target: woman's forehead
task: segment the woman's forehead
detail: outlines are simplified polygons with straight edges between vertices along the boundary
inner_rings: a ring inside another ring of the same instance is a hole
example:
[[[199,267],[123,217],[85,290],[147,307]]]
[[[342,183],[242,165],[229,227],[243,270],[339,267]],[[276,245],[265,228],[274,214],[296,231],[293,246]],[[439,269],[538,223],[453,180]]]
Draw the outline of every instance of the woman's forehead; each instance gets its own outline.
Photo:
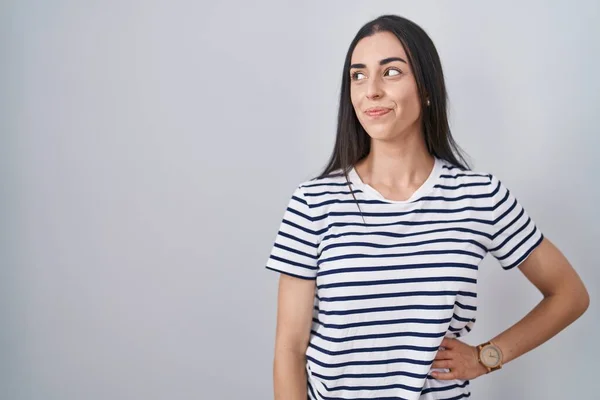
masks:
[[[398,38],[390,32],[379,32],[362,39],[358,42],[352,54],[351,60],[351,64],[360,63],[368,64],[369,63],[378,62],[379,60],[391,57],[399,57],[407,61],[407,59],[405,50]]]

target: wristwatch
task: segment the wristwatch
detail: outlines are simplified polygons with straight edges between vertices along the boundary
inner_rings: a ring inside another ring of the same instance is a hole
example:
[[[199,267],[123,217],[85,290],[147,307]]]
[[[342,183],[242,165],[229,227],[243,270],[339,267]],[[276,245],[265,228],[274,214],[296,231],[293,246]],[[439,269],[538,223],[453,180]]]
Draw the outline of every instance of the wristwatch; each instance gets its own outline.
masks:
[[[490,341],[486,342],[477,346],[478,352],[478,360],[488,371],[488,373],[502,368],[503,360],[503,355],[499,347],[495,345]]]

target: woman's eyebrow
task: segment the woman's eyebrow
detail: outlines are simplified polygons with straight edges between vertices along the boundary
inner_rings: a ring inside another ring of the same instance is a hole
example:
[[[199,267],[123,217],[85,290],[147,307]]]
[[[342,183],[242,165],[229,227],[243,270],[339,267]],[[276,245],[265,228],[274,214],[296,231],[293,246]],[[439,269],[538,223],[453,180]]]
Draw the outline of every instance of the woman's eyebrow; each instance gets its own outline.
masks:
[[[399,61],[408,64],[405,60],[399,57],[389,57],[384,59],[380,60],[379,64],[382,65],[395,61]],[[358,63],[350,65],[350,68],[366,68],[366,65],[361,63]]]

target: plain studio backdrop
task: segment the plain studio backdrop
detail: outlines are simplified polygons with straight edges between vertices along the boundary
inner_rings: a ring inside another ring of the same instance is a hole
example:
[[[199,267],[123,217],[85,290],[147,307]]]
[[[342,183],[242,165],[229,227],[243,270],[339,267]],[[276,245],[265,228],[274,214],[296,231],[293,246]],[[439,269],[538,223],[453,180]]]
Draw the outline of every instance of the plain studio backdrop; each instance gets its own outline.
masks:
[[[472,381],[472,398],[491,400],[518,399],[589,399],[596,396],[599,327],[599,197],[600,6],[597,1],[428,2],[414,1],[209,2],[185,1],[18,1],[3,1],[0,10],[0,180],[0,398],[10,400],[201,399],[272,399],[272,364],[278,275],[264,267],[289,197],[297,184],[316,175],[325,164],[333,146],[342,66],[349,43],[360,26],[380,14],[397,13],[417,22],[430,34],[440,53],[450,95],[450,118],[453,134],[471,158],[474,168],[497,174],[519,199],[543,232],[565,253],[588,287],[592,304],[584,316],[547,343],[495,372]],[[506,273],[489,254],[480,268],[478,320],[474,331],[463,340],[473,345],[488,339],[515,323],[542,299],[517,268]]]

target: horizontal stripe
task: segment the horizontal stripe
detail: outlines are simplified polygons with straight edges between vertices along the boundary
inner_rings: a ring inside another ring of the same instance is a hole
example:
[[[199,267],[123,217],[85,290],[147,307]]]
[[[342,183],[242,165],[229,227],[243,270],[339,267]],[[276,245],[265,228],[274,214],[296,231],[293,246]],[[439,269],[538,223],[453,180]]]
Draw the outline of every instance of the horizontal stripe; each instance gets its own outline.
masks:
[[[283,245],[278,243],[275,243],[273,247],[278,248],[290,253],[296,254],[301,256],[317,260],[317,255],[307,253],[288,246]]]
[[[313,319],[313,321],[318,323],[326,328],[333,329],[345,329],[358,327],[377,326],[400,324],[416,323],[421,324],[443,324],[451,322],[451,318],[439,319],[408,318],[404,319],[386,320],[380,320],[359,322],[344,324],[333,324],[325,323],[317,319]]]
[[[466,177],[484,177],[489,178],[489,174],[485,174],[467,173],[459,173],[454,175],[450,174],[444,174],[440,175],[440,178],[457,179],[455,178]]]
[[[509,249],[508,253],[502,256],[495,257],[499,260],[504,260],[511,256],[516,251],[534,235],[537,231],[537,229],[534,229],[523,239],[518,243],[517,244],[513,244],[513,247]],[[525,225],[520,228],[508,238],[512,239],[513,238],[521,232],[530,225],[531,220],[529,219]]]
[[[325,375],[317,373],[313,371],[312,375],[317,377],[323,380],[336,380],[358,378],[362,379],[377,378],[393,377],[398,376],[405,376],[417,379],[425,379],[427,376],[427,374],[422,374],[412,373],[408,371],[403,370],[401,371],[396,371],[380,373],[349,374],[351,373],[336,375]]]
[[[399,217],[408,215],[423,214],[442,214],[459,213],[468,211],[487,212],[492,211],[494,207],[488,206],[465,206],[467,207],[445,209],[441,208],[423,209],[417,209],[409,211],[383,212],[353,212],[347,211],[341,212],[329,212],[325,215],[329,217],[356,216],[361,215],[375,217]]]
[[[326,341],[337,343],[343,342],[363,340],[380,339],[398,338],[402,337],[431,338],[440,338],[445,336],[445,332],[434,333],[420,332],[404,331],[406,332],[398,332],[375,334],[368,334],[362,335],[346,336],[342,338],[335,338],[330,336],[324,335],[313,330],[311,330],[311,334],[320,338]]]
[[[331,269],[325,270],[320,270],[317,273],[318,276],[324,276],[350,272],[354,273],[359,272],[371,272],[390,271],[401,270],[416,269],[439,268],[463,268],[473,270],[478,270],[478,264],[456,263],[426,263],[416,264],[411,264],[390,265],[382,266],[352,267]]]
[[[383,258],[395,258],[430,255],[445,255],[456,254],[467,255],[479,259],[483,259],[482,255],[468,251],[460,250],[448,249],[446,250],[432,250],[404,253],[382,254],[349,254],[327,258],[319,259],[317,265],[319,266],[324,263],[340,260],[354,259]]]
[[[485,246],[475,240],[469,239],[461,239],[444,238],[440,239],[434,239],[416,242],[385,244],[362,242],[350,242],[338,243],[325,246],[322,250],[323,251],[330,249],[342,247],[360,247],[383,248],[390,248],[413,247],[437,243],[447,243],[470,244],[476,245],[484,250],[486,250]]]
[[[399,238],[409,237],[432,234],[456,232],[471,234],[482,236],[488,239],[492,239],[492,235],[474,229],[460,228],[454,227],[452,228],[446,228],[422,231],[406,233],[401,233],[381,231],[367,232],[354,231],[352,232],[347,232],[336,234],[330,234],[323,237],[323,242],[333,239],[351,235],[354,236],[379,236]]]
[[[412,345],[401,345],[381,347],[353,348],[348,350],[334,351],[330,351],[318,346],[311,343],[308,346],[324,354],[331,355],[343,355],[357,353],[367,353],[384,352],[400,350],[408,350],[426,352],[437,352],[439,347],[410,346]]]
[[[360,295],[347,296],[329,297],[324,297],[318,296],[319,301],[327,302],[328,301],[347,301],[371,299],[382,298],[390,298],[412,296],[454,296],[459,295],[467,296],[476,297],[476,294],[471,292],[451,291],[414,291],[412,292],[379,293],[378,294]]]
[[[417,221],[399,221],[387,223],[369,223],[368,227],[383,227],[406,226],[435,225],[433,224],[447,224],[478,223],[488,225],[492,225],[495,223],[489,220],[476,218],[461,218],[463,219],[447,220],[439,220]],[[360,222],[336,222],[328,225],[328,229],[336,227],[358,226],[362,227],[368,226]]]
[[[389,311],[412,310],[446,310],[453,309],[454,305],[450,304],[450,305],[443,304],[441,305],[407,305],[401,306],[379,307],[374,307],[368,308],[333,311],[319,310],[318,306],[313,307],[319,314],[324,315],[344,315],[366,313],[385,312]],[[462,306],[459,302],[455,302],[455,304],[462,308],[467,309],[475,309],[475,307],[469,306]]]
[[[421,392],[422,389],[420,387],[416,387],[400,384],[389,384],[391,385],[371,386],[344,386],[328,387],[325,385],[328,391],[332,392],[344,390],[352,391],[365,390],[377,391],[384,390],[399,388],[410,391],[417,392]]]
[[[335,363],[325,363],[314,358],[310,356],[306,356],[306,358],[315,364],[325,368],[337,368],[350,366],[379,365],[385,365],[401,363],[420,365],[430,365],[432,361],[421,360],[408,358],[398,358],[379,360],[358,361],[354,361]]]
[[[317,288],[320,289],[332,288],[347,287],[370,286],[386,285],[410,283],[433,282],[460,282],[477,283],[476,279],[464,277],[457,277],[451,276],[449,277],[443,276],[441,277],[426,277],[412,278],[390,279],[371,281],[356,281],[340,282],[318,285]]]
[[[434,188],[438,188],[446,190],[455,190],[466,187],[471,187],[486,186],[490,185],[490,182],[475,182],[471,183],[467,183],[461,184],[454,186],[442,185],[438,184],[434,186]]]
[[[518,259],[513,263],[502,267],[506,270],[509,270],[521,264],[533,251],[544,239],[544,235],[542,234],[540,238]]]
[[[315,270],[318,268],[311,265],[308,265],[297,262],[287,259],[282,258],[275,255],[270,255],[270,259],[296,267],[302,268],[310,270]]]
[[[461,399],[470,397],[471,393],[469,392],[470,393],[466,393],[458,395],[453,397],[441,398],[438,400],[459,400]]]
[[[471,381],[467,380],[460,384],[454,384],[447,386],[441,387],[437,387],[424,389],[421,393],[422,394],[426,394],[432,392],[448,391],[457,388],[463,388],[467,387],[470,383],[470,382]]]

